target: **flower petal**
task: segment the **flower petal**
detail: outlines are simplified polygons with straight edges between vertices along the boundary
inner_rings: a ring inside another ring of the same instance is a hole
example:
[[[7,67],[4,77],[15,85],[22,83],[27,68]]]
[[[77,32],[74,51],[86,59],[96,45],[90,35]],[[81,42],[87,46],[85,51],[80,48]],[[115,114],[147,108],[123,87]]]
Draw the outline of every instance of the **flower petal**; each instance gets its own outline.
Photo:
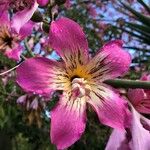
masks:
[[[50,94],[50,92],[57,90],[64,90],[65,88],[66,79],[64,70],[62,66],[59,62],[53,61],[49,59],[40,57],[36,57],[38,58],[34,58],[28,59],[21,64],[17,69],[17,83],[26,91],[30,92],[34,92],[38,94]]]
[[[129,111],[127,107],[127,103],[117,94],[108,88],[104,87],[106,85],[97,86],[93,87],[92,88],[93,91],[90,94],[90,98],[88,102],[88,103],[92,105],[98,116],[100,121],[104,124],[109,126],[113,128],[117,128],[124,129],[124,128],[129,126],[130,124],[130,115]]]
[[[16,47],[12,49],[6,50],[5,54],[8,58],[18,61],[20,60],[20,56],[23,50],[23,47],[20,45],[16,45]]]
[[[150,75],[146,73],[144,73],[140,79],[140,80],[145,81],[150,81]]]
[[[130,101],[133,105],[135,108],[136,106],[137,105],[145,98],[145,94],[143,89],[129,89],[127,95],[128,93],[128,97]]]
[[[150,120],[142,116],[131,106],[132,115],[132,119],[130,128],[128,129],[129,133],[124,130],[120,130],[120,131],[115,129],[110,137],[109,141],[106,147],[106,150],[149,150],[150,148],[150,128]]]
[[[48,4],[49,2],[49,0],[37,0],[37,2],[40,6],[44,6]]]
[[[3,12],[4,12],[8,10],[8,2],[0,2],[0,18],[2,14],[3,16]]]
[[[65,4],[64,5],[68,10],[70,8],[72,4],[70,0],[66,0]]]
[[[16,33],[20,33],[19,32],[22,26],[28,22],[31,18],[33,14],[36,10],[38,7],[38,3],[35,1],[33,5],[29,10],[29,8],[25,9],[22,11],[17,12],[13,17],[12,19],[12,23],[11,26]]]
[[[24,105],[26,103],[27,95],[24,95],[20,96],[17,100],[17,104],[23,104]]]
[[[129,89],[128,92],[128,97],[130,101],[136,110],[141,113],[150,114],[150,100],[148,96],[147,98],[147,94],[144,89]]]
[[[144,73],[140,79],[140,80],[149,82],[150,80],[150,74]],[[144,89],[144,91],[146,94],[147,99],[150,99],[150,90],[148,89]]]
[[[104,80],[116,78],[116,77],[121,76],[128,71],[131,62],[131,58],[129,54],[129,53],[122,49],[122,41],[118,40],[114,40],[116,41],[112,41],[104,45],[102,49],[100,50],[99,51],[97,55],[89,62],[88,67],[89,73],[93,74],[93,79],[97,81],[97,80],[104,81]]]
[[[37,97],[35,97],[32,101],[30,105],[30,108],[34,110],[37,110],[39,105],[39,102]]]
[[[132,107],[132,117],[131,132],[132,136],[131,149],[136,150],[150,150],[150,131],[145,129],[142,124],[141,121],[141,117],[139,113]],[[149,121],[148,124],[150,124],[150,121],[148,120]]]
[[[123,130],[114,129],[111,135],[110,136],[109,140],[106,146],[105,150],[130,150],[128,142],[126,138],[126,132],[127,131]]]
[[[8,11],[3,11],[2,13],[1,11],[0,18],[0,25],[2,26],[3,25],[7,25],[9,28],[10,24],[10,23]]]
[[[31,35],[34,25],[35,24],[31,21],[28,21],[25,25],[24,24],[20,30],[19,34],[21,37],[21,39],[23,39],[28,36]]]
[[[61,99],[57,105],[51,112],[51,140],[53,144],[56,144],[58,150],[59,149],[64,149],[70,146],[76,142],[81,136],[85,129],[86,123],[86,112],[85,114],[86,105],[85,98],[78,98],[74,100],[71,98],[69,98],[69,94],[65,93],[61,98]]]
[[[67,18],[61,18],[57,20],[52,22],[50,27],[49,40],[51,47],[57,51],[59,55],[63,58],[64,61],[67,61],[67,63],[72,62],[72,58],[75,58],[74,60],[76,61],[76,57],[80,60],[78,61],[82,61],[82,63],[86,63],[88,59],[88,44],[84,33],[79,25],[80,24],[78,24],[72,20]]]
[[[135,107],[138,112],[146,114],[150,114],[150,99],[143,99],[140,104]]]

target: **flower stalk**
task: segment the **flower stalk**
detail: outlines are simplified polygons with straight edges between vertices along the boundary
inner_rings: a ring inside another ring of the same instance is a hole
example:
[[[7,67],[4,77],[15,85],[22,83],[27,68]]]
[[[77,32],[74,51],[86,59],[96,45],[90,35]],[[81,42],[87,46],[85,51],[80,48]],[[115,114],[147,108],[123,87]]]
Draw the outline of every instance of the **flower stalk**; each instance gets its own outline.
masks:
[[[34,57],[34,54],[28,44],[28,42],[26,38],[24,44],[24,45],[27,51],[31,57]]]
[[[20,66],[20,64],[4,72],[0,73],[0,76],[7,75],[5,74],[9,73],[14,70],[18,67]]]
[[[133,80],[121,79],[114,79],[112,80],[108,80],[104,81],[105,83],[111,85],[111,86],[119,88],[119,87],[122,88],[139,88],[146,89],[150,89],[150,82],[144,81],[137,81]]]

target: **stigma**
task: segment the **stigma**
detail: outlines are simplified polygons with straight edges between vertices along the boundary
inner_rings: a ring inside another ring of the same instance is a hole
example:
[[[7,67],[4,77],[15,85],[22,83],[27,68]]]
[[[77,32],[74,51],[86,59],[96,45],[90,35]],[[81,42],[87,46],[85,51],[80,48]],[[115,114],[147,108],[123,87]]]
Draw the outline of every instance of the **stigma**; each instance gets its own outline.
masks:
[[[74,97],[78,97],[81,98],[85,96],[88,96],[90,94],[91,88],[87,81],[83,78],[74,78],[72,81],[72,93]]]

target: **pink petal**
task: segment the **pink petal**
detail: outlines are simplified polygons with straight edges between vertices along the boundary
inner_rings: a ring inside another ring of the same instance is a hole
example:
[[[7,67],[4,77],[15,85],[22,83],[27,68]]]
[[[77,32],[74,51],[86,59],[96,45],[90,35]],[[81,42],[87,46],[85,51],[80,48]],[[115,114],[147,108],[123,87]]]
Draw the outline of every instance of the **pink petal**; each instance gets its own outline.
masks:
[[[51,140],[53,144],[56,144],[58,150],[59,149],[65,149],[75,143],[81,136],[85,129],[86,121],[86,115],[85,111],[86,107],[86,103],[84,98],[82,99],[78,98],[75,100],[74,101],[71,97],[69,100],[69,95],[65,94],[61,97],[61,99],[57,105],[51,112]]]
[[[116,41],[112,41],[104,45],[102,49],[100,49],[96,56],[90,61],[88,65],[89,71],[89,72],[93,74],[93,79],[103,81],[108,79],[112,79],[122,75],[128,71],[131,62],[131,58],[129,54],[129,53],[124,50],[123,51],[122,45],[122,41],[118,40],[114,40]]]
[[[131,132],[132,136],[131,149],[134,150],[150,150],[150,131],[145,129],[141,123],[141,117],[139,113],[132,107],[132,117]],[[149,121],[148,123],[150,126],[150,121],[148,120]]]
[[[146,81],[150,81],[150,75],[149,75],[145,73],[145,75],[144,73],[140,79],[141,80]]]
[[[26,103],[27,95],[24,95],[20,96],[17,100],[18,105],[19,104],[23,104],[24,105]]]
[[[90,15],[95,18],[98,16],[96,9],[92,4],[89,4],[88,3],[87,8],[89,15]]]
[[[119,95],[114,92],[107,87],[106,89],[104,86],[99,86],[91,89],[93,89],[93,92],[90,93],[90,100],[87,102],[91,105],[92,105],[98,116],[100,121],[104,124],[109,126],[113,128],[117,128],[124,129],[124,127],[128,127],[130,124],[130,115],[129,111],[127,107],[127,103],[122,99],[124,98],[119,97]]]
[[[24,24],[20,30],[19,34],[21,37],[23,39],[28,36],[32,34],[33,26],[34,28],[34,23],[32,21],[28,21],[25,25]]]
[[[56,21],[54,21],[51,23],[49,37],[49,41],[52,48],[56,50],[61,57],[68,63],[72,61],[72,56],[73,58],[75,54],[78,55],[78,59],[84,63],[86,63],[88,59],[88,44],[84,33],[79,25],[80,24],[78,24],[72,20],[67,18],[61,18]]]
[[[1,26],[4,25],[10,26],[10,23],[8,11],[3,11],[0,15],[0,24]]]
[[[62,66],[59,62],[53,61],[49,59],[40,57],[36,57],[38,58],[31,58],[23,62],[17,69],[17,83],[26,91],[30,92],[34,92],[38,94],[50,94],[50,92],[57,90],[62,90],[64,89],[66,77],[64,77],[65,75],[64,70]]]
[[[5,54],[8,58],[18,61],[20,60],[20,56],[23,50],[23,47],[21,45],[17,45],[16,47],[12,49],[6,50]]]
[[[141,113],[150,114],[150,99],[143,99],[140,104],[135,107],[137,111]]]
[[[120,130],[120,131],[115,129],[110,137],[110,138],[106,147],[106,150],[150,150],[150,120],[142,116],[131,106],[132,115],[132,119],[130,129],[127,130],[131,131],[129,133],[124,130]]]
[[[129,100],[137,111],[141,113],[149,114],[150,112],[150,100],[148,96],[147,98],[147,93],[143,90],[145,89],[130,89],[129,88],[128,95]]]
[[[128,97],[130,101],[133,105],[135,108],[136,106],[137,105],[145,98],[145,94],[143,89],[129,89],[127,95],[128,93]]]
[[[126,132],[127,131],[123,130],[114,129],[112,133],[106,146],[105,150],[131,150],[129,147],[128,140],[127,142],[126,136]]]
[[[37,110],[39,105],[38,100],[38,98],[36,96],[31,103],[30,106],[31,109]]]
[[[140,79],[140,80],[145,81],[150,81],[150,75],[146,73],[144,73]],[[150,90],[148,89],[146,89],[144,90],[147,96],[147,98],[149,98],[150,100]]]
[[[49,0],[37,0],[37,3],[41,6],[46,6],[49,2]]]
[[[38,3],[35,1],[33,5],[29,10],[29,8],[25,9],[22,11],[17,12],[13,17],[12,20],[12,25],[11,25],[14,31],[18,33],[19,33],[20,30],[22,26],[28,22],[31,18],[34,13],[38,7]]]
[[[66,0],[65,4],[64,5],[67,9],[71,7],[72,3],[71,5],[71,0]]]
[[[0,18],[2,14],[3,16],[3,12],[4,12],[8,10],[8,2],[4,1],[2,2],[0,2]]]

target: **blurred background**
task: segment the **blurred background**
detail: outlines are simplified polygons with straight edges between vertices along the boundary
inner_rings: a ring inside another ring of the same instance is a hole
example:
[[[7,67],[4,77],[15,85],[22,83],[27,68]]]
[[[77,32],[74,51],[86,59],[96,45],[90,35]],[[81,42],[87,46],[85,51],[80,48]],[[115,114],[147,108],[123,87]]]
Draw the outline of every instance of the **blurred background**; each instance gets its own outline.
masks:
[[[49,21],[47,12],[57,12],[55,13],[57,17],[65,16],[71,18],[80,24],[85,32],[89,43],[90,51],[91,55],[94,55],[101,46],[107,42],[114,39],[122,39],[124,42],[124,48],[132,55],[132,62],[130,72],[124,77],[128,79],[139,79],[142,73],[148,73],[150,69],[150,0],[125,0],[127,1],[116,0],[56,0],[58,7],[51,11],[51,7],[49,4],[48,8],[40,8],[39,12],[44,16],[45,20]],[[26,94],[19,88],[15,82],[15,72],[11,72],[0,78],[0,150],[56,150],[55,146],[51,144],[49,136],[50,124],[50,111],[58,100],[58,93],[53,94],[53,101],[49,103],[49,99],[39,96]],[[69,150],[104,150],[106,144],[108,140],[111,130],[109,127],[104,126],[99,123],[97,116],[89,106],[87,113],[88,113],[88,118],[86,130],[81,139],[72,146]],[[41,32],[41,25],[37,24],[31,36],[30,36],[22,43],[28,50],[23,53],[27,57],[31,55],[31,49],[37,55],[42,55],[54,59],[58,59],[57,55],[52,51],[47,42],[48,34]],[[10,60],[1,54],[0,55],[0,72],[3,72],[15,66],[16,62]],[[43,25],[43,30],[47,27]]]

